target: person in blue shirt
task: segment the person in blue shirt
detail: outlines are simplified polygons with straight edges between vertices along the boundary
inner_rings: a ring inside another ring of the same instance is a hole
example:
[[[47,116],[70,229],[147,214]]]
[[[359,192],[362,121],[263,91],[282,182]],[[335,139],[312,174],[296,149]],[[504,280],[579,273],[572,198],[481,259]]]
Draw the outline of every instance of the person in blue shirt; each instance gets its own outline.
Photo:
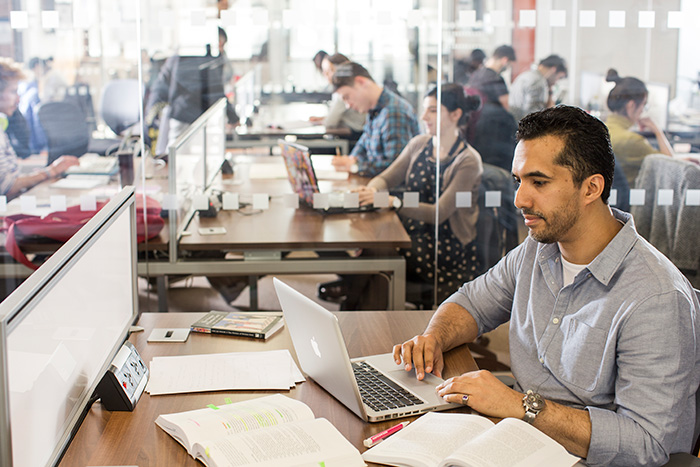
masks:
[[[363,133],[349,155],[337,155],[332,162],[337,171],[357,171],[362,176],[372,177],[377,175],[387,168],[411,139],[420,133],[420,125],[414,110],[408,102],[394,93],[376,83],[364,67],[354,62],[348,62],[337,66],[332,82],[334,91],[338,93],[348,107],[362,113],[367,113],[367,118],[363,129]]]
[[[636,233],[632,216],[607,205],[614,173],[614,156],[605,124],[577,107],[559,106],[530,114],[520,121],[512,173],[519,185],[514,203],[521,211],[530,236],[485,274],[466,284],[440,305],[423,334],[394,347],[394,359],[408,370],[414,365],[419,380],[428,372],[442,374],[443,353],[509,321],[510,363],[516,382],[512,390],[488,371],[469,372],[447,380],[436,388],[446,401],[464,404],[485,416],[522,418],[592,465],[664,465],[672,453],[690,451],[693,447],[697,415],[696,396],[700,382],[700,306],[690,283],[667,258]]]

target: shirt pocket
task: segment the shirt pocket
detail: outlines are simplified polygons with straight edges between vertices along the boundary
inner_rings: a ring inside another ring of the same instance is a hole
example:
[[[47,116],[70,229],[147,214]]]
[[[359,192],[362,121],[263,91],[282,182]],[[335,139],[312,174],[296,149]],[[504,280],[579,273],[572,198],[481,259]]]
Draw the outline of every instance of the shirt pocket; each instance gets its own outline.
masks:
[[[587,391],[593,391],[598,385],[603,369],[603,357],[606,349],[607,331],[595,328],[575,318],[571,318],[564,332],[559,364],[559,376],[562,381]]]

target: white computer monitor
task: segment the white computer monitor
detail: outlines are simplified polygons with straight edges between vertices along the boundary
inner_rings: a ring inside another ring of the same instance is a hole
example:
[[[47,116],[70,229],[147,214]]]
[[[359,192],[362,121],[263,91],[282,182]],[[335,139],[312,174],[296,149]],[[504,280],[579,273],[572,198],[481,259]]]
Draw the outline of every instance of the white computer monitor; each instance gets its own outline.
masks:
[[[82,419],[95,388],[127,336],[130,325],[138,318],[136,252],[135,194],[132,187],[127,187],[102,208],[98,213],[7,298],[0,305],[0,466],[49,466],[57,463]]]

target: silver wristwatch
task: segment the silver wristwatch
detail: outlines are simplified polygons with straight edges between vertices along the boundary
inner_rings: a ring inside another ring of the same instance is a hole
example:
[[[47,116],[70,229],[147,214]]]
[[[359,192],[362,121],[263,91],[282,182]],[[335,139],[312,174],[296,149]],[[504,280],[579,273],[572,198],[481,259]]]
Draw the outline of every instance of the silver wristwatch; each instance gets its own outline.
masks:
[[[534,423],[536,416],[544,409],[545,405],[545,401],[542,396],[529,389],[523,398],[523,406],[525,410],[525,414],[523,420],[531,424]]]

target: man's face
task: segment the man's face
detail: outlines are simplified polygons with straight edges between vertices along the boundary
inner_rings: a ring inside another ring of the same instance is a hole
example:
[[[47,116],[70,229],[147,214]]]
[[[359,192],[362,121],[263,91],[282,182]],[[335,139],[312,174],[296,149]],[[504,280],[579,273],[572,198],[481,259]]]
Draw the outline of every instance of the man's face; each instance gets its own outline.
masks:
[[[355,83],[351,86],[342,86],[335,91],[341,96],[347,107],[362,113],[365,113],[372,109],[373,105],[370,101],[367,91],[356,78]]]
[[[555,70],[547,79],[549,85],[551,86],[555,85],[558,81],[566,77],[566,73],[562,72],[558,72]]]
[[[520,209],[531,237],[540,243],[552,243],[570,240],[575,233],[575,227],[579,220],[582,208],[582,187],[576,187],[569,168],[554,164],[554,160],[564,147],[563,139],[555,136],[546,136],[539,138],[520,142],[516,146],[512,169],[513,176],[519,184],[515,199],[515,206]]]
[[[17,93],[18,87],[18,80],[12,80],[7,82],[5,89],[0,93],[0,111],[9,117],[13,114],[17,107],[19,102],[19,97]]]

